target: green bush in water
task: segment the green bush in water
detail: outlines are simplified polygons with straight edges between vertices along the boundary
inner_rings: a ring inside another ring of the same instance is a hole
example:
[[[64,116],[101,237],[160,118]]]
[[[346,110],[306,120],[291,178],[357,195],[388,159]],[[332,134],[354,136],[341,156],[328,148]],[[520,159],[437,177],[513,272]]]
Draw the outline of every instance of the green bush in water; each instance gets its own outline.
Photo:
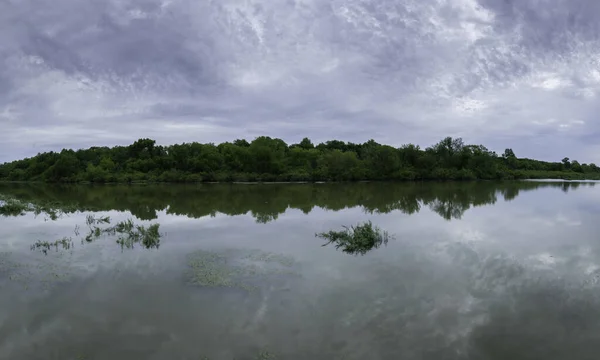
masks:
[[[349,228],[345,226],[343,231],[331,231],[324,233],[318,233],[314,236],[328,240],[328,242],[322,246],[326,246],[334,242],[336,249],[342,248],[342,251],[351,254],[359,254],[363,255],[374,248],[378,248],[383,244],[387,244],[390,237],[387,231],[383,231],[369,221]]]

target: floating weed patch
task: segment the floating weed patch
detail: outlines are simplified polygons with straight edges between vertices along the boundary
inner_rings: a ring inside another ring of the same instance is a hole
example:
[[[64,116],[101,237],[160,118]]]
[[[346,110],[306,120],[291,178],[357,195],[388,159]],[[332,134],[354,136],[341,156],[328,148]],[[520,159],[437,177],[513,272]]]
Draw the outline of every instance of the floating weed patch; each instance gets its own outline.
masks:
[[[191,268],[190,282],[193,284],[210,287],[229,287],[235,284],[234,278],[236,274],[235,270],[227,265],[226,256],[219,254],[203,251],[197,251],[189,256],[188,264]]]
[[[11,253],[0,253],[0,289],[5,285],[14,284],[21,286],[26,290],[38,287],[42,289],[49,289],[56,285],[69,281],[73,276],[70,269],[65,264],[54,264],[41,261],[33,263],[24,263],[16,261],[12,258]]]
[[[326,246],[333,243],[337,250],[341,248],[343,252],[356,255],[359,254],[363,255],[373,249],[379,248],[382,244],[387,245],[390,237],[387,231],[383,231],[377,227],[372,225],[371,221],[348,228],[349,227],[344,226],[344,230],[340,231],[331,231],[324,233],[319,233],[314,236],[328,240],[329,241],[321,246]]]
[[[200,250],[193,253],[188,256],[188,265],[190,268],[188,279],[189,284],[207,287],[231,287],[243,289],[249,292],[257,291],[259,287],[252,283],[258,279],[273,275],[299,275],[291,269],[294,263],[293,258],[287,256],[260,251],[261,250],[243,251],[240,255],[239,251],[227,251],[220,253]]]
[[[38,240],[31,246],[31,250],[35,250],[38,249],[42,251],[46,256],[48,252],[53,246],[58,252],[59,246],[66,250],[70,249],[74,246],[72,239],[67,237],[60,239],[53,242],[43,241]]]

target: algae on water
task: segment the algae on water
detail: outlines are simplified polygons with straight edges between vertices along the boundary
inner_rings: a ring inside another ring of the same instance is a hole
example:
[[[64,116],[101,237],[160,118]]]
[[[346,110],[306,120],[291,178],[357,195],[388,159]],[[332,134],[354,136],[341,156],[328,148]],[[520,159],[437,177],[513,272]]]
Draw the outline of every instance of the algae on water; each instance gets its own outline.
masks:
[[[390,236],[387,231],[382,231],[379,227],[375,226],[370,221],[350,227],[344,226],[344,230],[340,231],[332,231],[317,234],[314,236],[328,240],[329,241],[321,246],[326,246],[333,243],[337,250],[341,248],[343,252],[356,255],[359,254],[363,255],[373,249],[379,248],[382,244],[387,246]]]
[[[40,287],[43,289],[49,289],[59,284],[67,282],[71,279],[73,275],[70,268],[64,264],[57,264],[41,261],[37,261],[34,263],[24,263],[12,258],[12,253],[0,253],[0,289],[5,285],[12,283],[22,287],[26,290],[33,288]]]

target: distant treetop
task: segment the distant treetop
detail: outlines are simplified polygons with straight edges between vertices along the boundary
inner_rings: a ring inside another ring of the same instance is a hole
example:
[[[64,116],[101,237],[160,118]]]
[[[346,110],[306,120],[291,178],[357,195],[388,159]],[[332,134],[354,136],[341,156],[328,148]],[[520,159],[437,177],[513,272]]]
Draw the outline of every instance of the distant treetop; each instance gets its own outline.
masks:
[[[454,180],[548,178],[579,179],[600,179],[600,169],[594,164],[582,164],[566,157],[559,162],[548,162],[516,157],[512,149],[505,149],[501,156],[481,145],[466,145],[461,138],[447,137],[423,150],[418,145],[408,144],[398,148],[380,144],[373,140],[360,144],[335,140],[326,141],[315,146],[310,139],[304,138],[297,144],[288,145],[282,139],[260,136],[249,142],[243,139],[217,144],[186,143],[167,146],[156,145],[156,141],[151,139],[139,139],[129,146],[97,147],[76,151],[64,149],[60,152],[46,152],[32,157],[0,165],[0,181],[89,182],[99,183],[148,181],[155,182],[311,181],[409,180]]]

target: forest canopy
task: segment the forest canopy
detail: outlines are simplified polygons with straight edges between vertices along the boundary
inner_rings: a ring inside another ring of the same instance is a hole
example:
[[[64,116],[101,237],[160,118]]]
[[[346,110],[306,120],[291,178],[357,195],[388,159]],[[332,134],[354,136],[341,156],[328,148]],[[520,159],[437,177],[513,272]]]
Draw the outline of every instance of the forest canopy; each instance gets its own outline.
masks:
[[[482,145],[466,145],[461,138],[447,137],[432,146],[422,149],[417,145],[409,144],[396,148],[370,140],[362,144],[333,140],[314,145],[310,139],[304,138],[300,143],[288,145],[282,139],[260,136],[250,142],[241,139],[216,145],[212,143],[203,144],[195,142],[165,146],[157,145],[155,140],[139,139],[129,146],[99,147],[78,150],[64,149],[59,152],[45,152],[32,157],[0,165],[0,181],[86,182],[100,183],[115,182],[192,182],[277,181],[349,181],[372,180],[454,180],[547,178],[568,179],[600,179],[600,168],[593,164],[582,164],[566,157],[560,161],[549,162],[517,157],[512,149],[507,149],[500,155]]]

